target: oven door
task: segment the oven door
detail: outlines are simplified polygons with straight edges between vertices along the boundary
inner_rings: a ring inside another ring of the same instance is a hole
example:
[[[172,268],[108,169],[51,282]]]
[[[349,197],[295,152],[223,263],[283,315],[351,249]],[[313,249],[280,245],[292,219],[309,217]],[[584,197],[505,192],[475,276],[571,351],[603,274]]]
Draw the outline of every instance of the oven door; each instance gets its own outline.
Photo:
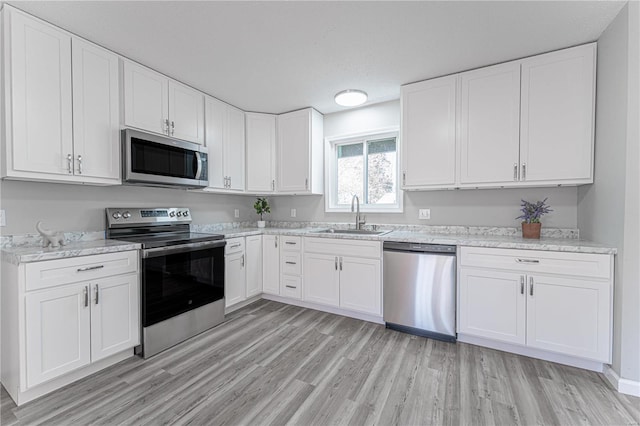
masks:
[[[220,241],[147,249],[142,251],[142,317],[143,327],[147,327],[193,309],[224,298],[224,246],[226,242]]]

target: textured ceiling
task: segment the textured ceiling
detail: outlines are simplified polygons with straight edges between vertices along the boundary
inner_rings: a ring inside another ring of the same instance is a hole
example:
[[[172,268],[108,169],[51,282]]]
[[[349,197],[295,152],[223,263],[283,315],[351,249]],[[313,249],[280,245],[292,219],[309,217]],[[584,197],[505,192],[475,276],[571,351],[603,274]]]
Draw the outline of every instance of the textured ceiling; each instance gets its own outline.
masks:
[[[596,40],[625,4],[617,1],[536,1],[459,2],[417,1],[328,2],[292,1],[285,2],[131,1],[51,1],[7,1],[12,5],[248,111],[279,113],[312,106],[325,113],[342,110],[333,101],[334,93],[349,88],[363,89],[369,94],[369,104],[398,98],[401,84],[412,82]]]

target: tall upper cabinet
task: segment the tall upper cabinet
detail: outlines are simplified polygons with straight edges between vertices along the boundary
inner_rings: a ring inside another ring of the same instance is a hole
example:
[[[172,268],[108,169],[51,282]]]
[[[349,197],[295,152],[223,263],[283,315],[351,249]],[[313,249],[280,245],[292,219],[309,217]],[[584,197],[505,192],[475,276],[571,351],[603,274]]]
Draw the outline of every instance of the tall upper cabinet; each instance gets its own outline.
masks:
[[[311,108],[301,110],[279,115],[277,119],[277,149],[278,155],[276,184],[279,192],[297,194],[323,194],[323,115]]]
[[[508,187],[587,184],[593,182],[593,158],[595,95],[595,71],[596,43],[585,45],[404,86],[402,90],[402,146],[404,189],[438,189],[488,187]]]
[[[115,54],[72,36],[66,32],[5,5],[3,9],[4,53],[3,83],[4,105],[4,160],[2,164],[2,175],[7,178],[101,184],[116,184],[120,182],[119,163],[119,145],[118,58]]]
[[[247,179],[246,183],[247,191],[251,192],[266,193],[274,192],[276,187],[276,116],[272,114],[252,113],[246,113],[246,172]]]
[[[125,125],[204,145],[205,132],[204,125],[204,95],[196,90],[182,84],[152,70],[130,61],[124,61],[124,121]]]

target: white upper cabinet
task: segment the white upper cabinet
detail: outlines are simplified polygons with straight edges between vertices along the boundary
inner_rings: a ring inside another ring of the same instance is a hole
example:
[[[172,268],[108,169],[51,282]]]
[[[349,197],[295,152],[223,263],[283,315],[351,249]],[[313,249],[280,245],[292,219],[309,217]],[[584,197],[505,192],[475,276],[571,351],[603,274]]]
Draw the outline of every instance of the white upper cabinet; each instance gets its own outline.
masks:
[[[92,44],[74,37],[72,41],[73,85],[73,129],[75,172],[80,175],[119,181],[120,177],[119,88],[119,60],[116,55]]]
[[[455,138],[456,120],[456,89],[458,77],[455,75],[403,86],[401,90],[402,106],[401,148],[403,189],[425,188],[434,185],[455,185],[456,142]]]
[[[596,43],[586,45],[541,55],[523,60],[522,69],[521,149],[520,157],[522,172],[521,180],[528,182],[587,183],[593,183],[593,157],[595,89]]]
[[[246,160],[247,180],[246,184],[248,192],[274,192],[276,185],[275,181],[276,139],[276,116],[272,114],[250,113],[246,113]]]
[[[3,166],[3,176],[16,179],[54,181],[74,183],[115,184],[120,183],[119,90],[118,57],[113,53],[78,38],[7,6],[2,10],[5,28],[4,53],[6,77],[4,81],[5,105],[6,154]]]
[[[461,93],[460,128],[460,183],[496,183],[518,180],[519,142],[520,73],[520,65],[517,61],[467,72],[460,75]]]
[[[133,127],[197,143],[204,144],[204,112],[203,107],[204,95],[196,90],[172,80],[161,74],[133,62],[124,60],[124,124],[129,127]]]
[[[277,134],[278,170],[276,182],[278,191],[284,193],[309,194],[323,194],[323,116],[314,109],[308,108],[277,116]]]
[[[7,164],[7,174],[20,176],[22,172],[31,172],[56,175],[73,174],[73,165],[67,160],[73,156],[71,67],[71,37],[65,32],[10,8],[5,8],[5,15],[5,47],[6,68],[9,87],[4,87],[7,95],[6,112],[8,116],[6,122],[8,147]]]
[[[236,191],[244,191],[245,169],[245,127],[244,112],[232,106],[208,96],[205,99],[206,133],[205,142],[209,152],[209,188]]]

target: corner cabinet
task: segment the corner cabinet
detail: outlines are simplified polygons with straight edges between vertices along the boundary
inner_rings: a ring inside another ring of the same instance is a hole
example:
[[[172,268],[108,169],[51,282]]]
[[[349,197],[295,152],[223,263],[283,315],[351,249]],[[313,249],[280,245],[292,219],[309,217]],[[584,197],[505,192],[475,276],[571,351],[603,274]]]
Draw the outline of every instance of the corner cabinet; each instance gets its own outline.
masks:
[[[206,129],[206,136],[205,143],[208,149],[209,159],[209,189],[220,190],[234,192],[242,192],[245,188],[245,113],[237,108],[208,96],[205,99]]]
[[[401,92],[402,116],[402,142],[403,190],[496,187],[523,187],[589,184],[593,182],[596,43],[584,45],[458,74],[403,86]]]
[[[247,174],[246,188],[248,192],[267,193],[275,192],[276,186],[275,174],[276,172],[276,115],[256,113],[246,113],[246,166]]]
[[[613,255],[461,247],[459,282],[458,331],[460,340],[465,341],[467,336],[483,338],[487,342],[500,342],[605,363],[611,363],[612,342]]]
[[[133,347],[140,343],[140,291],[138,273],[138,251],[122,252],[45,261],[15,265],[3,263],[2,312],[3,351],[2,382],[13,399],[19,405],[133,355]]]
[[[99,184],[120,184],[119,91],[118,57],[113,53],[73,36],[66,32],[16,10],[6,5],[2,12],[4,28],[4,78],[3,82],[5,125],[6,154],[2,167],[2,176],[13,179]]]
[[[316,110],[308,108],[297,111],[278,115],[277,120],[277,176],[276,181],[278,192],[296,194],[323,194],[323,116]]]

